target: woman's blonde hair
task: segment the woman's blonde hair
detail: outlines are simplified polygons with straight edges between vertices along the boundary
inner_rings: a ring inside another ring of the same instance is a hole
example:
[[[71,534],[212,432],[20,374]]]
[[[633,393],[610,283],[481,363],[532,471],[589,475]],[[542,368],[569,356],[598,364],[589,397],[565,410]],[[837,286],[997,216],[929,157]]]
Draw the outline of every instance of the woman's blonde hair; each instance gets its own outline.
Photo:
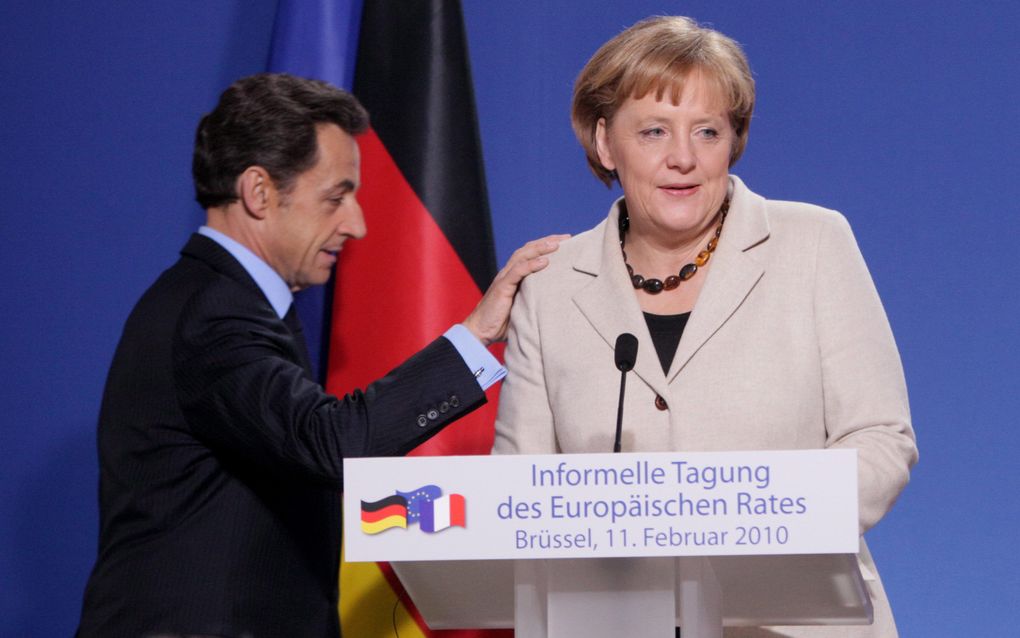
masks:
[[[742,49],[734,40],[714,30],[702,27],[689,18],[676,16],[657,16],[640,21],[604,44],[590,59],[575,81],[571,117],[575,134],[585,150],[589,166],[598,178],[610,187],[616,175],[602,166],[596,153],[595,133],[598,121],[604,117],[608,124],[622,104],[629,98],[640,99],[654,90],[659,100],[668,89],[673,103],[679,103],[685,81],[692,72],[701,72],[707,80],[715,84],[725,102],[736,139],[731,150],[730,167],[735,164],[745,149],[755,98],[754,80]]]

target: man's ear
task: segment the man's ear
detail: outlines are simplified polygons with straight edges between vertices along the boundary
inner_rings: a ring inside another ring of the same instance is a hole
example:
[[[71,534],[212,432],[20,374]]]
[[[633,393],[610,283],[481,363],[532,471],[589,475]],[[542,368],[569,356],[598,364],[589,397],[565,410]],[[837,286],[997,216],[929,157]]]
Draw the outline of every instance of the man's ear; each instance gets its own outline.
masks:
[[[276,194],[275,184],[265,169],[259,166],[251,166],[244,170],[238,178],[237,183],[237,191],[244,208],[247,214],[258,219],[263,219],[268,213],[271,204],[275,199]]]

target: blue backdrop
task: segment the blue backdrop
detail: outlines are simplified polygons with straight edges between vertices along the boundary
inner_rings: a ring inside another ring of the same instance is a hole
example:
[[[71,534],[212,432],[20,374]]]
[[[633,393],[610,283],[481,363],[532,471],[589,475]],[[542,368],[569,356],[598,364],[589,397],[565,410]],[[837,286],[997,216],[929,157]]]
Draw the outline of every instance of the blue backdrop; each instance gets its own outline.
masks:
[[[624,27],[650,14],[683,13],[713,25],[744,44],[758,83],[759,101],[746,154],[734,171],[763,196],[816,202],[847,214],[883,297],[904,361],[922,459],[901,502],[869,535],[904,636],[1014,636],[1020,580],[1015,550],[1020,509],[1017,451],[1019,261],[1013,248],[1020,236],[1017,158],[1020,153],[1018,10],[1015,2],[817,2],[517,1],[465,0],[465,10],[499,260],[529,238],[552,232],[578,232],[598,222],[614,196],[589,174],[568,123],[571,81],[595,48]],[[193,128],[230,80],[265,69],[276,2],[267,0],[66,3],[55,0],[4,3],[0,11],[0,270],[3,274],[4,324],[0,339],[2,429],[0,433],[0,635],[49,637],[72,634],[97,538],[95,426],[103,380],[123,321],[134,302],[204,217],[191,198],[190,157]]]

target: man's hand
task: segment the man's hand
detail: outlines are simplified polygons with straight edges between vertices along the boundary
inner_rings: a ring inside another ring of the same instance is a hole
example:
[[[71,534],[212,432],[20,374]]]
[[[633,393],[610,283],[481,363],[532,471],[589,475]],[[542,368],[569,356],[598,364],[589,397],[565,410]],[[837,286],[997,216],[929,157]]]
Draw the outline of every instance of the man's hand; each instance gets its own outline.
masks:
[[[542,269],[548,265],[548,259],[545,255],[557,249],[560,241],[567,239],[571,235],[552,235],[529,242],[515,252],[503,268],[497,275],[477,306],[462,323],[485,345],[505,339],[514,296],[521,281],[527,276]]]

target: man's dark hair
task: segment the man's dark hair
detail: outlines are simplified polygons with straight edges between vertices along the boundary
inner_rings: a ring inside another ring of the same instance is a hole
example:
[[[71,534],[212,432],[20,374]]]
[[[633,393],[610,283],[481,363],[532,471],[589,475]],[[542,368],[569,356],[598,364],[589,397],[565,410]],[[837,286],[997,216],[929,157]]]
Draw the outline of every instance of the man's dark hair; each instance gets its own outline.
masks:
[[[368,128],[368,114],[354,96],[325,82],[301,78],[286,74],[258,74],[238,80],[223,92],[215,109],[203,117],[197,129],[192,168],[197,201],[204,208],[217,207],[237,200],[236,180],[243,171],[253,165],[265,168],[281,191],[288,192],[297,176],[314,165],[318,158],[317,124],[334,123],[350,135],[362,133]]]

